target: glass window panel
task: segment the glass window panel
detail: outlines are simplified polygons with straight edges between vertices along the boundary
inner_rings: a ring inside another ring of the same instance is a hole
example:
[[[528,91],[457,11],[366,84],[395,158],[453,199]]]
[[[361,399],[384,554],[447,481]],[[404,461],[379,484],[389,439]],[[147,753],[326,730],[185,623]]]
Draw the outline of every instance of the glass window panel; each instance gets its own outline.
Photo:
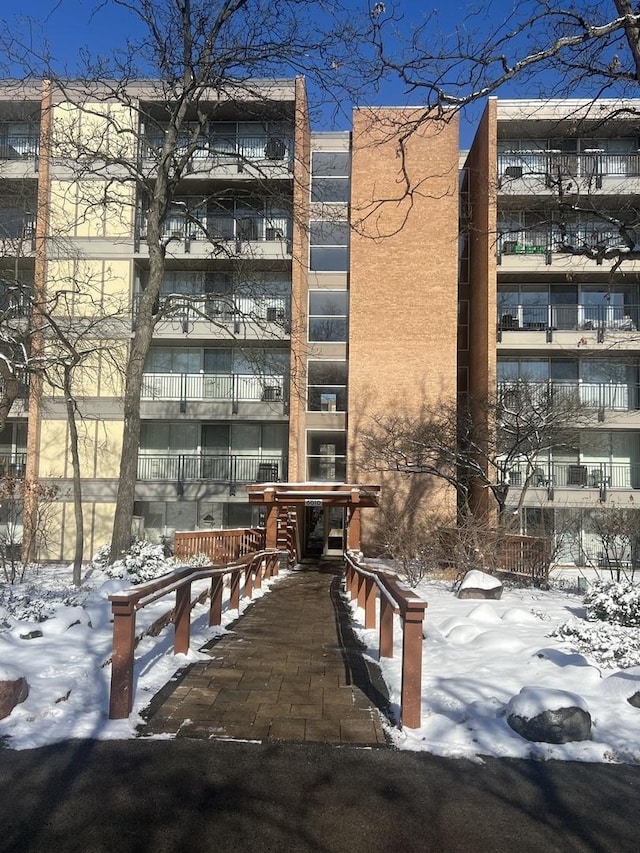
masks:
[[[205,373],[231,373],[232,369],[232,353],[231,349],[222,348],[216,349],[204,350],[204,369]]]
[[[333,271],[340,272],[344,272],[348,271],[348,252],[347,248],[314,248],[312,247],[310,251],[310,266],[311,270],[319,272],[328,272]]]
[[[549,361],[546,359],[522,359],[520,365],[520,377],[523,381],[536,382],[545,382],[549,377]]]
[[[509,381],[516,381],[519,377],[519,361],[516,359],[499,358],[497,364],[497,371],[498,381],[504,382]]]
[[[574,359],[552,359],[550,362],[550,372],[551,378],[557,381],[573,382],[578,380],[578,362]]]
[[[343,361],[314,361],[308,363],[308,385],[342,385],[346,384],[347,372],[347,364]]]
[[[312,201],[332,203],[345,203],[349,201],[350,197],[350,181],[346,178],[313,178],[311,195]]]
[[[225,424],[208,424],[203,426],[203,449],[210,453],[227,455],[229,451],[229,426]]]
[[[309,296],[309,311],[310,315],[347,315],[348,295],[346,291],[310,291]]]
[[[231,448],[233,453],[245,455],[258,455],[260,448],[261,430],[259,424],[249,424],[233,423],[231,429]]]
[[[309,339],[312,341],[326,341],[343,342],[347,340],[347,324],[346,319],[312,318],[309,322]]]
[[[347,222],[312,221],[310,224],[310,243],[314,246],[348,246],[349,226]]]
[[[286,427],[281,424],[263,424],[262,429],[262,450],[266,455],[282,454],[286,444]]]
[[[312,175],[325,177],[330,176],[349,176],[350,172],[350,154],[347,152],[313,152],[312,157]]]

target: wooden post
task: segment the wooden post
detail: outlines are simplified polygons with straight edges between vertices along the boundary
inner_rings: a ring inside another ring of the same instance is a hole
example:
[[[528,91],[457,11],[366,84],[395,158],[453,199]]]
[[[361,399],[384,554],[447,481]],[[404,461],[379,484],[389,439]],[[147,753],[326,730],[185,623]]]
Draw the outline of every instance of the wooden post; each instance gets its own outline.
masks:
[[[366,589],[365,580],[364,576],[358,573],[358,581],[357,594],[358,606],[364,609],[366,604]]]
[[[230,595],[229,610],[239,610],[240,598],[240,575],[241,569],[232,571],[231,575],[230,584]]]
[[[221,624],[222,611],[223,579],[223,575],[213,576],[211,583],[211,597],[209,615],[209,626]]]
[[[374,578],[366,577],[365,580],[365,628],[375,628],[376,618],[376,584]]]
[[[177,589],[174,622],[174,654],[185,654],[189,651],[190,635],[191,595],[191,584],[188,581]]]
[[[265,528],[266,526],[266,549],[276,549],[277,545],[278,527],[277,523],[278,519],[278,507],[274,502],[268,506]]]
[[[422,663],[423,628],[424,611],[426,606],[424,602],[407,602],[407,609],[402,613],[403,625],[403,648],[401,698],[401,724],[409,728],[419,728],[421,723],[421,685]]]
[[[392,658],[394,653],[393,640],[393,623],[394,609],[385,594],[381,593],[379,597],[380,603],[379,647],[379,653],[380,657],[385,657]]]
[[[135,609],[131,601],[120,601],[112,600],[113,628],[113,643],[109,714],[109,719],[122,719],[129,716],[133,702],[133,677],[135,634]]]
[[[256,590],[260,590],[262,585],[262,576],[263,570],[266,564],[266,561],[264,557],[259,557],[255,562],[255,568],[254,587]]]
[[[360,551],[361,537],[361,508],[353,505],[350,510],[349,517],[347,541],[349,550]]]
[[[244,593],[244,597],[252,598],[253,580],[253,574],[254,561],[252,560],[247,566],[245,570]]]

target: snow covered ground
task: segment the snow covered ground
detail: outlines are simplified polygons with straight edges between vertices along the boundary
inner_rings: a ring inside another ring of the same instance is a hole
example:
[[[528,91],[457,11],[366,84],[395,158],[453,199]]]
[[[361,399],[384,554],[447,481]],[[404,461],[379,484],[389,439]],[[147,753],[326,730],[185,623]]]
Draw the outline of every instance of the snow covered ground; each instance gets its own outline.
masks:
[[[443,756],[472,758],[482,756],[634,763],[640,762],[640,710],[627,702],[630,682],[640,691],[640,638],[638,629],[587,622],[575,572],[556,577],[557,589],[546,590],[506,587],[499,601],[463,600],[456,598],[448,581],[422,581],[417,590],[428,603],[425,620],[422,679],[422,727],[418,730],[392,730],[393,739],[399,748],[429,751]],[[512,730],[506,720],[507,703],[525,687],[534,688],[543,705],[545,695],[561,689],[577,695],[593,719],[591,740],[560,745],[529,742]],[[387,684],[391,686],[391,702],[399,705],[401,631],[394,630],[395,658],[379,660]],[[609,647],[597,647],[600,630],[609,630],[624,648],[625,663],[637,665],[621,671]],[[581,624],[592,633],[591,643],[551,635],[566,622]],[[360,623],[359,634],[370,650],[371,657],[377,660],[377,631],[362,629],[363,613],[354,606],[355,617]],[[595,651],[586,652],[586,645],[595,646]]]
[[[605,633],[599,648],[592,624],[587,622],[575,579],[567,576],[552,590],[505,588],[501,601],[458,600],[447,581],[424,581],[418,591],[428,601],[423,652],[423,726],[417,731],[390,729],[392,738],[399,748],[428,751],[452,757],[500,756],[639,763],[640,759],[640,710],[626,702],[629,679],[640,681],[639,630],[613,626],[597,623]],[[135,737],[140,711],[181,666],[202,656],[196,651],[176,656],[172,654],[172,628],[167,628],[157,637],[143,639],[136,652],[134,711],[128,720],[110,722],[107,715],[110,672],[111,630],[108,594],[131,585],[125,580],[109,578],[95,566],[79,591],[70,584],[70,568],[41,569],[29,576],[26,585],[0,588],[0,660],[0,672],[18,670],[26,676],[30,689],[29,697],[0,723],[0,737],[8,748],[32,748],[70,738],[121,739]],[[558,688],[578,695],[592,716],[592,739],[563,745],[529,743],[506,724],[506,706],[525,686],[537,689],[537,696]],[[208,628],[206,605],[196,607],[192,624],[192,649],[198,648],[223,628]],[[400,649],[393,659],[380,661],[393,703],[399,703]],[[138,630],[168,609],[166,599],[138,613]],[[555,637],[552,633],[567,622],[590,629],[589,640],[580,639],[579,630]],[[377,631],[369,631],[357,628],[377,661]],[[223,626],[237,616],[225,608]],[[619,646],[617,660],[610,649],[614,640]],[[356,624],[363,615],[354,607]],[[401,643],[401,631],[396,628],[396,643]],[[51,618],[36,621],[47,612]],[[620,660],[629,668],[620,671]]]

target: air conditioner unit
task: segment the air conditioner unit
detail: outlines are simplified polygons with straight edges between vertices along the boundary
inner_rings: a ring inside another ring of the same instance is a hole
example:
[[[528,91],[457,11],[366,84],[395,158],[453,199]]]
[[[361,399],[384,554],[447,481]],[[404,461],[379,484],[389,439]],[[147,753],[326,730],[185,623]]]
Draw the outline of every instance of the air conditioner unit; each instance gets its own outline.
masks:
[[[263,390],[262,399],[263,402],[279,402],[282,398],[282,389],[278,386],[265,386]]]
[[[517,179],[522,178],[523,174],[523,167],[519,165],[513,166],[513,165],[505,168],[504,172],[504,176],[513,179]]]
[[[265,148],[265,158],[272,160],[281,160],[285,158],[286,148],[284,141],[278,138],[268,138]]]

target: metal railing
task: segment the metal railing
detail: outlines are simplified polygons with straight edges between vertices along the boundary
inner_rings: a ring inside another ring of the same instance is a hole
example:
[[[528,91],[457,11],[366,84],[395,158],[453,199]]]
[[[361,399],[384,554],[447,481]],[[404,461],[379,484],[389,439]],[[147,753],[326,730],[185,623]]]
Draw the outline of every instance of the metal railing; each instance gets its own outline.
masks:
[[[575,463],[538,462],[533,467],[526,463],[514,464],[509,470],[509,482],[512,487],[519,488],[527,485],[534,488],[589,488],[602,490],[610,489],[640,489],[640,463],[584,462]]]
[[[640,154],[636,151],[612,153],[596,149],[583,151],[582,153],[568,153],[557,151],[542,151],[533,149],[498,153],[498,170],[499,180],[502,187],[508,186],[510,182],[523,178],[537,177],[551,183],[560,177],[570,177],[601,181],[603,177],[612,176],[629,177],[640,176]]]
[[[291,324],[291,300],[284,296],[242,296],[238,295],[166,293],[160,296],[158,307],[163,320],[190,323],[201,321],[209,321],[217,324],[224,323],[254,323],[264,327],[270,324],[278,325],[288,332]],[[135,294],[133,301],[133,322],[135,326],[141,294]]]
[[[166,239],[197,241],[281,242],[291,240],[291,218],[278,215],[271,216],[257,214],[235,215],[195,210],[187,214],[170,214],[163,223],[162,237]],[[147,226],[145,213],[138,215],[137,228],[138,239],[145,239]]]
[[[274,164],[283,164],[290,168],[293,162],[293,138],[284,135],[238,136],[220,136],[201,134],[196,141],[196,148],[189,161],[211,167],[228,164],[246,165],[257,164],[263,165]],[[156,160],[161,151],[164,140],[163,134],[148,134],[142,143],[142,158]],[[185,153],[191,140],[188,136],[178,140],[177,155]]]
[[[40,144],[39,135],[35,134],[17,135],[4,136],[3,129],[0,125],[0,160],[19,160],[24,161],[31,160],[35,163],[38,157]]]
[[[568,223],[562,227],[555,222],[547,227],[539,227],[498,226],[500,233],[497,242],[497,257],[516,255],[550,255],[560,252],[567,253],[569,249],[594,251],[615,248],[630,249],[627,242],[618,230],[603,223],[588,223],[582,224]],[[546,262],[551,263],[548,257]]]
[[[523,403],[529,402],[542,404],[556,400],[562,402],[574,403],[598,410],[632,411],[640,408],[640,386],[636,383],[610,383],[566,382],[550,380],[546,382],[498,382],[498,390],[501,398],[506,399],[510,392],[520,396]]]
[[[0,450],[0,477],[13,477],[19,479],[24,478],[26,469],[26,452],[16,452],[4,454]]]
[[[520,304],[514,303],[499,305],[497,311],[497,329],[499,333],[515,331],[595,331],[601,334],[605,332],[637,332],[640,325],[640,305],[597,305],[581,303],[562,305],[542,304],[536,305]]]
[[[185,453],[163,454],[162,455],[141,453],[138,459],[137,480],[142,481],[167,481],[181,483],[188,481],[211,481],[231,484],[281,481],[286,479],[287,459],[284,455],[271,454],[242,455],[238,454],[217,454],[204,452],[191,454]]]
[[[352,600],[356,599],[365,614],[365,628],[375,628],[377,621],[379,625],[379,657],[394,657],[393,633],[395,613],[400,617],[402,633],[402,645],[400,723],[409,728],[419,728],[421,724],[422,650],[423,638],[423,623],[427,603],[421,599],[393,573],[361,563],[354,551],[345,554],[346,589]]]
[[[141,400],[173,401],[190,402],[198,401],[267,402],[271,403],[284,401],[285,397],[285,375],[263,375],[188,373],[144,373]]]

